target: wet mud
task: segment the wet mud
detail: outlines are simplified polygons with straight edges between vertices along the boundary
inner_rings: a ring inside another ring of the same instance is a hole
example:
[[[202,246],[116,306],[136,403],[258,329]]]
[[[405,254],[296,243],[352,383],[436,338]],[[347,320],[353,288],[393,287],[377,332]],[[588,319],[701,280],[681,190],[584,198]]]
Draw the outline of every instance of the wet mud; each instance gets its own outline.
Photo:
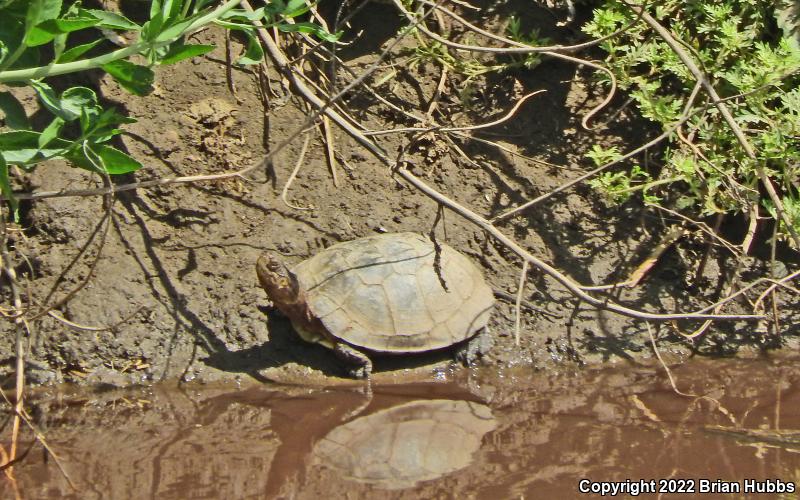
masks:
[[[520,260],[478,228],[452,213],[439,214],[437,204],[401,181],[339,129],[332,131],[338,160],[338,183],[332,178],[323,137],[312,130],[304,157],[303,134],[247,177],[165,186],[117,193],[109,222],[105,220],[100,197],[52,198],[24,204],[20,228],[12,233],[13,254],[31,313],[28,359],[28,385],[68,382],[119,387],[180,379],[187,381],[252,380],[288,382],[346,376],[346,371],[329,350],[299,342],[286,318],[279,316],[256,280],[255,263],[263,252],[278,252],[291,267],[334,244],[382,232],[431,233],[475,262],[493,290],[502,296],[489,322],[495,344],[484,363],[496,369],[510,364],[549,367],[564,361],[585,364],[653,357],[644,323],[587,307],[557,283],[531,268],[525,288],[517,342],[515,303],[520,271]],[[491,122],[507,114],[523,95],[541,90],[502,125],[474,131],[471,138],[455,138],[462,155],[442,138],[420,141],[399,133],[375,136],[380,146],[392,155],[403,150],[410,169],[430,186],[488,218],[550,191],[593,168],[585,155],[595,145],[630,150],[654,136],[646,122],[632,115],[623,95],[614,101],[615,119],[584,130],[580,120],[606,96],[590,70],[549,58],[538,66],[472,78],[452,73],[438,99],[442,122],[466,126]],[[252,66],[232,69],[233,93],[226,82],[224,32],[211,28],[196,35],[197,43],[214,43],[219,48],[204,57],[158,69],[155,93],[143,98],[131,96],[109,78],[79,82],[96,88],[106,104],[136,118],[116,145],[142,161],[146,167],[122,182],[223,173],[259,164],[266,153],[295,134],[309,112],[271,66],[264,80]],[[625,282],[646,259],[673,221],[634,202],[612,207],[582,183],[499,225],[500,229],[532,253],[586,286]],[[662,256],[637,287],[623,287],[597,294],[637,309],[662,312],[690,311],[718,301],[736,260],[723,251],[708,247],[701,232],[692,232]],[[695,343],[686,342],[676,331],[691,332],[698,323],[655,326],[661,348],[682,357],[693,352],[722,355],[798,344],[797,296],[779,294],[781,336],[767,335],[769,325],[749,322],[719,323]],[[416,42],[410,36],[399,44],[372,82],[375,91],[400,110],[426,110],[437,91],[441,68],[433,63],[410,64]],[[356,75],[374,63],[399,18],[389,5],[371,2],[353,20],[353,30],[337,54]],[[553,42],[568,43],[579,35],[574,28],[556,26],[549,10],[524,3],[485,1],[483,10],[463,12],[479,25],[502,32],[509,16],[517,11],[524,26],[541,26]],[[57,162],[32,171],[18,189],[37,192],[99,187],[100,178]],[[415,125],[363,88],[340,104],[372,131],[390,130]],[[432,355],[376,362],[376,371],[428,378],[449,356]],[[14,322],[0,322],[0,382],[14,384]],[[767,262],[750,258],[744,265],[748,277],[764,276]],[[749,304],[733,302],[720,312],[750,312]],[[237,55],[244,47],[234,38],[231,50]],[[300,170],[283,193],[300,157]],[[705,261],[705,271],[695,280],[697,267]],[[37,314],[55,303],[52,314]]]

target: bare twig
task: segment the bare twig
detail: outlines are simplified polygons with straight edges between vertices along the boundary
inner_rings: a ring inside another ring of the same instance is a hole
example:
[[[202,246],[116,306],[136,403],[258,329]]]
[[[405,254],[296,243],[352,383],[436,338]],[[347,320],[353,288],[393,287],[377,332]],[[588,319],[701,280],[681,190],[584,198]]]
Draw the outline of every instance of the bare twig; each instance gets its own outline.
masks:
[[[633,27],[640,21],[640,17],[633,19],[630,23],[616,31],[608,35],[582,43],[573,45],[531,46],[491,32],[478,27],[452,11],[430,0],[418,0],[422,3],[431,6],[437,11],[443,12],[469,30],[484,36],[488,38],[522,50],[508,49],[500,49],[505,53],[519,53],[556,52],[575,52],[598,45],[605,41],[616,37],[624,33]],[[404,13],[407,17],[412,14],[403,8]],[[473,50],[474,46],[464,46],[471,48],[463,50]]]
[[[12,404],[5,392],[0,387],[0,394],[9,406],[13,406],[14,410],[15,416],[21,419],[32,431],[37,441],[39,441],[52,459],[72,490],[77,492],[77,490],[70,476],[64,467],[59,457],[48,444],[44,436],[32,422],[30,417],[24,409],[24,408],[17,410],[15,405]],[[16,400],[19,401],[19,396]]]
[[[11,405],[14,409],[15,415],[12,427],[12,440],[9,455],[9,461],[13,462],[16,458],[20,427],[20,414],[24,409],[25,363],[24,334],[27,330],[27,324],[23,315],[23,308],[21,300],[15,267],[8,251],[7,228],[4,210],[0,206],[0,231],[2,240],[0,242],[0,256],[2,260],[2,268],[8,279],[12,295],[13,306],[16,314],[14,318],[15,328],[16,382],[15,386],[16,398],[15,404]]]
[[[544,90],[539,90],[530,93],[520,98],[510,111],[500,118],[486,123],[476,125],[456,127],[451,127],[439,126],[419,128],[413,127],[383,130],[363,133],[367,136],[381,135],[395,133],[405,133],[412,132],[423,133],[436,131],[445,132],[468,131],[476,130],[493,127],[499,125],[513,117],[524,102],[536,95],[545,92]]]
[[[229,30],[225,30],[225,74],[227,87],[232,96],[239,102],[241,102],[237,95],[232,72],[232,60],[231,35]]]
[[[281,192],[281,200],[289,207],[298,210],[308,210],[310,207],[303,207],[295,205],[288,201],[287,196],[289,189],[304,162],[307,150],[310,140],[310,134],[307,133],[304,140],[302,147],[294,167]]]
[[[101,257],[113,218],[113,211],[114,193],[112,189],[113,184],[105,166],[95,159],[94,154],[89,151],[87,144],[84,140],[83,146],[85,155],[102,175],[105,189],[109,190],[104,196],[104,205],[105,211],[104,216],[77,256],[67,268],[71,268],[89,247],[101,225],[103,228],[94,258],[89,265],[86,275],[80,283],[62,297],[51,304],[47,304],[57,288],[60,281],[66,270],[61,275],[45,299],[43,308],[28,319],[33,320],[37,319],[66,303],[88,284],[91,280]]]
[[[713,247],[713,242],[712,238],[705,234],[705,239],[707,242],[706,247],[696,268],[693,283],[699,283],[705,272],[705,268]],[[719,232],[723,218],[723,214],[716,214],[714,226],[712,230],[715,235]]]
[[[677,224],[671,228],[666,234],[662,236],[661,241],[650,251],[648,255],[642,262],[630,275],[624,282],[616,283],[609,285],[605,285],[582,287],[587,291],[595,291],[611,289],[622,287],[627,287],[631,288],[636,287],[657,262],[668,248],[670,248],[674,243],[687,234],[687,229]]]
[[[513,216],[557,194],[596,175],[602,171],[612,166],[622,162],[654,146],[667,138],[676,130],[690,119],[692,115],[691,106],[698,93],[700,87],[697,85],[690,96],[684,109],[684,113],[678,121],[658,136],[639,147],[612,161],[598,167],[570,181],[563,184],[557,188],[546,193],[517,207],[508,210],[490,219],[490,222],[495,223]]]
[[[68,326],[78,330],[99,332],[102,331],[113,331],[120,327],[122,324],[126,323],[144,309],[144,306],[140,306],[127,316],[115,323],[109,326],[93,326],[80,324],[73,321],[68,320],[51,309],[48,313],[48,315],[58,321],[63,323]]]
[[[699,313],[667,314],[662,314],[639,311],[617,304],[608,300],[601,300],[583,291],[582,286],[545,262],[526,251],[512,239],[508,237],[484,218],[440,193],[423,182],[405,168],[398,168],[395,172],[427,196],[450,209],[484,230],[518,256],[535,266],[554,279],[578,298],[596,308],[609,310],[625,316],[656,321],[683,319],[708,320],[749,320],[762,319],[763,315],[724,315]]]
[[[759,295],[754,304],[754,309],[758,311],[761,307],[761,302],[768,296],[778,287],[786,288],[795,293],[800,293],[800,290],[791,287],[787,287],[786,284],[800,276],[800,271],[796,271],[778,280],[770,280],[772,283],[766,290]]]
[[[524,287],[527,277],[529,263],[527,260],[523,260],[522,270],[521,270],[517,293],[515,305],[515,344],[518,348],[520,345],[520,332],[521,306],[522,296],[524,292]]]
[[[338,178],[337,171],[338,170],[337,161],[335,155],[334,136],[331,127],[330,119],[327,116],[323,115],[322,120],[322,125],[324,144],[327,158],[334,186],[338,188],[340,185]]]
[[[741,294],[735,291],[741,272],[744,266],[744,257],[749,251],[755,232],[755,222],[757,219],[757,206],[754,205],[748,232],[742,244],[742,253],[737,260],[733,274],[727,284],[724,294],[726,298],[715,305],[713,309],[715,313],[719,312],[724,304]],[[701,326],[690,334],[686,334],[682,332],[676,327],[676,331],[685,338],[690,340],[698,337],[704,333],[711,325],[711,321],[705,321]]]
[[[458,18],[463,24],[480,33],[495,39],[499,39],[516,47],[493,47],[474,45],[468,45],[454,42],[431,31],[420,21],[417,27],[420,31],[442,44],[455,49],[476,52],[502,54],[524,54],[537,53],[564,60],[580,65],[584,65],[604,72],[609,78],[611,85],[607,96],[603,101],[584,116],[581,122],[584,128],[589,129],[588,123],[590,119],[607,105],[613,97],[616,91],[616,78],[612,71],[597,63],[562,53],[590,46],[595,43],[582,44],[574,48],[560,45],[543,47],[535,47],[523,44],[491,34],[474,26],[462,19]],[[398,9],[412,22],[416,21],[415,16],[404,7],[400,0],[393,0]]]
[[[576,52],[597,45],[603,41],[618,35],[635,25],[638,19],[621,30],[601,38],[579,44],[570,45],[531,46],[479,28],[462,17],[430,0],[421,0],[420,3],[427,4],[437,11],[443,12],[471,31],[510,46],[511,47],[493,47],[482,45],[471,45],[454,42],[430,31],[422,24],[418,25],[419,30],[435,40],[458,50],[500,54],[523,54],[540,53],[550,55],[559,55],[563,52]],[[407,10],[400,0],[394,0],[394,4],[409,21],[415,22],[415,14]]]
[[[649,322],[645,322],[654,352],[657,358],[664,369],[667,375],[674,392],[682,396],[691,397],[698,397],[697,395],[685,393],[679,390],[677,387],[671,371],[661,356],[660,352],[657,347],[656,340],[653,334],[652,329]]]

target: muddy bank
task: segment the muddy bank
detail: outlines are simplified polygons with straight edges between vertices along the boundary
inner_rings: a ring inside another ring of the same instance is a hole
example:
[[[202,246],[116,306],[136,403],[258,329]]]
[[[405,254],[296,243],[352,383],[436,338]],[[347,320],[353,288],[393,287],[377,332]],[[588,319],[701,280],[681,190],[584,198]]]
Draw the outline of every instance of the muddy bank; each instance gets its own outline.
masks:
[[[31,322],[29,380],[32,385],[63,382],[120,386],[176,379],[201,382],[242,379],[269,381],[325,380],[345,373],[330,351],[298,342],[286,319],[275,314],[255,278],[254,263],[263,250],[277,250],[293,264],[334,243],[382,231],[430,232],[437,218],[437,204],[399,180],[339,130],[333,130],[339,186],[334,184],[321,135],[316,130],[297,138],[268,165],[251,172],[248,177],[117,193],[109,220],[98,197],[54,198],[25,205],[20,231],[13,233],[14,255],[33,310],[57,303],[52,311]],[[469,87],[462,76],[449,78],[438,101],[445,119],[463,125],[489,122],[507,113],[521,96],[536,90],[547,90],[524,104],[514,119],[474,136],[501,144],[504,149],[469,139],[456,143],[463,155],[442,139],[422,139],[409,148],[408,138],[395,133],[377,137],[378,144],[393,155],[402,149],[414,173],[447,195],[488,217],[549,191],[589,169],[583,156],[595,143],[628,149],[648,138],[649,126],[624,110],[612,123],[587,131],[579,122],[605,95],[587,70],[550,59],[533,69],[477,78]],[[294,134],[309,110],[289,93],[279,75],[270,71],[268,86],[262,86],[251,68],[233,71],[234,95],[227,87],[221,48],[205,57],[159,70],[157,92],[146,98],[133,98],[105,78],[96,84],[105,100],[140,120],[127,127],[121,146],[146,164],[145,170],[121,181],[230,172],[258,162],[269,149]],[[670,221],[633,203],[611,208],[585,185],[579,185],[504,223],[501,230],[577,281],[589,284],[624,282],[658,245]],[[524,298],[536,308],[522,310],[519,347],[514,342],[514,311],[510,301],[500,301],[490,326],[497,343],[485,363],[490,369],[513,365],[548,368],[561,362],[582,364],[652,357],[643,323],[583,306],[561,287],[532,269]],[[665,312],[696,309],[718,301],[734,263],[724,252],[714,248],[701,279],[691,280],[707,246],[699,233],[690,233],[660,259],[637,288],[612,290],[607,296],[636,308]],[[689,323],[656,327],[664,353],[680,359],[692,352],[726,354],[797,344],[797,298],[781,294],[782,338],[766,337],[766,325],[738,322],[713,328],[699,342],[683,342],[674,327],[688,333],[700,325]],[[516,294],[520,263],[506,248],[450,212],[437,227],[436,235],[477,262],[495,291]],[[439,71],[434,64],[405,65],[414,40],[399,45],[393,59],[402,69],[394,79],[378,73],[376,90],[402,110],[425,109],[436,92]],[[374,131],[416,125],[365,91],[353,92],[345,106],[366,127]],[[377,361],[378,378],[434,378],[450,369],[448,353]],[[64,165],[52,164],[35,170],[21,187],[32,192],[97,187],[101,181]],[[339,54],[356,73],[371,64],[387,33],[366,30],[357,43],[342,47]],[[12,378],[14,325],[4,322],[0,344],[3,374]],[[353,25],[370,27],[369,18],[389,9],[388,5],[369,6]],[[296,177],[282,201],[281,192],[301,156],[305,136],[310,140]],[[221,31],[207,30],[196,38],[224,47]],[[751,258],[744,275],[762,275],[767,264]],[[487,9],[483,21],[489,26],[504,13]],[[571,33],[551,28],[547,35],[568,40]],[[745,312],[748,304],[733,304],[725,312]]]

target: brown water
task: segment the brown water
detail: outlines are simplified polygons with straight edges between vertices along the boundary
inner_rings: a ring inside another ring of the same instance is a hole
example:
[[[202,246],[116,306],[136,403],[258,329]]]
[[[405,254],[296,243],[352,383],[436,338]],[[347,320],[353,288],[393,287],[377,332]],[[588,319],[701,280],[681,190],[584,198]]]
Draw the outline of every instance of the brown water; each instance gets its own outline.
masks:
[[[33,404],[32,414],[75,485],[75,491],[38,444],[14,470],[15,483],[2,477],[3,497],[109,499],[260,498],[578,498],[580,481],[655,481],[655,487],[694,489],[694,494],[668,495],[664,498],[770,498],[779,496],[745,494],[745,479],[770,480],[773,490],[791,490],[800,485],[800,372],[797,360],[783,360],[693,361],[672,369],[678,388],[687,395],[676,394],[660,367],[616,367],[557,375],[510,369],[501,374],[470,374],[470,380],[374,386],[372,398],[352,387],[325,390],[263,386],[237,390],[231,388],[163,387],[89,395],[54,392]],[[700,494],[701,479],[713,481],[705,485],[740,487],[739,495]],[[780,498],[799,498],[796,492],[783,494]]]

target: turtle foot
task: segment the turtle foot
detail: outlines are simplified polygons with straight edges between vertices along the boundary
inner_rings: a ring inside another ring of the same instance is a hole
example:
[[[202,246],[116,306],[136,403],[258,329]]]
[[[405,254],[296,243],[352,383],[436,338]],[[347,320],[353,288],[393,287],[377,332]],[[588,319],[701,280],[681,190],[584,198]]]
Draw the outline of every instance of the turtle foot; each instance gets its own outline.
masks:
[[[475,363],[478,359],[483,357],[494,346],[494,340],[489,331],[488,328],[484,328],[481,332],[459,346],[456,351],[454,357],[456,361],[460,362],[466,366],[470,366]]]
[[[348,373],[351,377],[359,379],[368,379],[372,371],[372,364],[369,358],[362,352],[345,343],[340,342],[335,345],[334,350],[335,354],[341,359],[350,365]]]

